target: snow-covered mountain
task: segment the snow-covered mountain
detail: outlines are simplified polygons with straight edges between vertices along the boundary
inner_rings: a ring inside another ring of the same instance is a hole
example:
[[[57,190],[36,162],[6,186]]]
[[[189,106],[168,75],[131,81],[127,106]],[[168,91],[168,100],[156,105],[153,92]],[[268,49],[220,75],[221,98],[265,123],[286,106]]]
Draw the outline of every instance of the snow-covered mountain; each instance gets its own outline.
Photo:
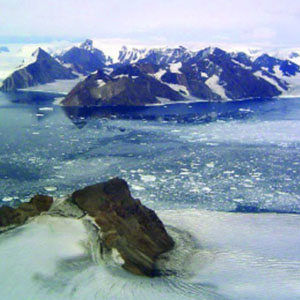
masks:
[[[258,97],[271,97],[283,95],[300,95],[300,66],[294,61],[300,58],[300,54],[294,48],[292,52],[277,52],[277,56],[265,53],[260,49],[246,49],[242,51],[234,50],[228,51],[215,47],[210,47],[196,51],[192,51],[182,46],[172,48],[168,47],[155,48],[121,47],[117,61],[112,61],[108,54],[94,47],[93,41],[88,39],[82,44],[60,51],[60,55],[55,52],[53,60],[59,65],[76,73],[87,75],[99,70],[111,78],[102,84],[109,84],[109,89],[115,96],[121,84],[122,91],[118,97],[122,95],[127,99],[130,95],[137,100],[139,92],[143,96],[153,93],[154,97],[163,98],[167,95],[172,95],[171,100],[193,100],[197,99],[208,100],[231,100]],[[15,84],[11,86],[14,90],[24,86],[24,82],[15,80]],[[40,77],[41,70],[35,69],[36,74],[30,74],[34,79]],[[133,95],[130,91],[124,92],[124,87],[131,89],[136,89],[137,95]],[[25,79],[34,85],[37,81]],[[27,66],[31,64],[32,56],[27,62]],[[138,99],[136,103],[144,103],[144,100]],[[120,79],[125,77],[129,78],[129,80]],[[93,82],[89,79],[89,86]],[[144,89],[148,89],[146,95]],[[160,93],[158,89],[165,91]],[[172,92],[164,92],[170,89]],[[151,103],[157,102],[152,99]]]
[[[181,47],[171,48],[166,47],[164,48],[155,48],[151,49],[147,48],[142,49],[134,48],[130,48],[123,46],[119,53],[118,62],[121,64],[130,64],[139,62],[144,63],[152,63],[157,65],[174,63],[187,61],[190,58],[195,54],[184,47],[180,46]]]
[[[63,52],[59,55],[56,56],[60,61],[68,67],[73,69],[76,72],[86,75],[104,67],[108,64],[111,64],[112,62],[111,58],[106,56],[103,51],[93,47],[93,40],[88,39],[79,46],[80,47],[75,46],[68,50]]]
[[[58,61],[41,48],[38,48],[32,55],[9,76],[3,81],[0,87],[1,91],[13,91],[13,90],[25,88],[41,84],[51,83],[57,79],[73,79],[78,76],[74,74],[70,70],[61,65]]]
[[[123,47],[119,53],[118,62],[117,66],[136,63],[143,64],[155,64],[160,66],[160,71],[156,76],[160,76],[159,80],[163,81],[177,91],[179,90],[184,91],[186,95],[216,99],[238,99],[243,98],[295,94],[300,76],[300,72],[299,65],[292,61],[296,59],[300,56],[297,52],[277,52],[278,57],[264,53],[263,49],[245,48],[241,51],[226,51],[219,48],[211,47],[206,48],[199,51],[192,51],[183,47],[169,48],[133,48]],[[198,83],[194,84],[183,83],[182,76],[174,75],[171,69],[177,68],[177,74],[179,63],[189,75],[188,78],[192,79]],[[253,87],[253,82],[261,82],[255,85],[255,90]],[[209,90],[205,89],[208,85]],[[272,53],[276,54],[273,49]]]

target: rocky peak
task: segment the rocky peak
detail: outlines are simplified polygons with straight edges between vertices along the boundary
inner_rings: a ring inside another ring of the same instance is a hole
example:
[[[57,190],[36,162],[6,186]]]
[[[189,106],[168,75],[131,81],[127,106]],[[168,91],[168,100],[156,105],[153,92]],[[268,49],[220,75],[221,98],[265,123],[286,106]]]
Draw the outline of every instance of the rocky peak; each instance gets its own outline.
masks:
[[[100,227],[102,234],[102,242],[105,248],[112,251],[117,250],[124,262],[123,268],[135,274],[140,275],[154,276],[156,273],[155,266],[155,262],[159,255],[170,250],[174,247],[174,241],[168,234],[163,224],[159,219],[154,211],[142,205],[140,201],[132,198],[127,182],[119,178],[115,178],[106,182],[86,187],[72,194],[72,201],[81,209],[94,218],[96,224]]]
[[[45,59],[52,59],[51,55],[46,52],[46,51],[39,47],[36,51],[32,53],[32,57],[34,57],[38,60]]]
[[[262,55],[256,58],[254,62],[255,69],[256,68],[266,68],[270,71],[272,71],[272,70],[275,65],[279,65],[281,61],[279,59],[269,56],[271,55],[266,54],[262,54]]]
[[[93,45],[93,41],[90,39],[86,39],[80,46],[79,48],[89,51],[92,51],[94,49]]]
[[[132,48],[130,49],[125,46],[123,46],[119,53],[118,61],[122,64],[142,63],[161,64],[166,64],[173,63],[182,62],[186,61],[193,56],[192,52],[187,50],[185,47],[181,46],[173,48],[166,47],[162,48],[156,48],[148,49],[144,48],[142,49]]]
[[[21,66],[14,72],[4,80],[2,85],[1,90],[6,91],[11,91],[36,85],[41,84],[49,83],[54,81],[58,79],[73,79],[77,77],[76,75],[71,72],[72,71],[63,66],[54,58],[44,50],[42,48],[38,48],[29,58],[25,60]]]
[[[144,56],[147,51],[146,49],[129,48],[125,46],[123,46],[119,52],[118,61],[123,64],[127,64],[136,62],[144,57]]]
[[[63,54],[59,58],[63,63],[70,64],[73,70],[79,73],[86,75],[99,69],[104,67],[107,63],[112,61],[110,57],[106,57],[103,51],[93,47],[93,40],[88,39],[78,47],[74,46]]]

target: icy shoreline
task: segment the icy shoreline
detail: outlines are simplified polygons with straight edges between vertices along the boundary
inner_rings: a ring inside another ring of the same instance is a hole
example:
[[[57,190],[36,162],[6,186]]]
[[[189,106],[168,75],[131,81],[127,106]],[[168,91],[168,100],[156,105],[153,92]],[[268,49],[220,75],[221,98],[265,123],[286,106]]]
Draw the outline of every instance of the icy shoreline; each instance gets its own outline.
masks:
[[[25,295],[29,298],[66,300],[71,299],[114,299],[118,300],[129,299],[170,299],[174,300],[209,299],[251,299],[255,300],[270,299],[278,300],[299,298],[300,294],[298,286],[299,270],[299,239],[297,233],[300,223],[300,216],[269,214],[247,214],[215,212],[195,209],[167,210],[158,211],[158,215],[165,223],[189,232],[201,247],[194,249],[186,245],[182,253],[188,259],[180,263],[187,276],[170,276],[166,278],[146,278],[132,275],[121,269],[112,261],[104,263],[97,255],[98,249],[91,241],[93,235],[80,219],[42,215],[21,228],[0,235],[0,258],[0,269],[5,275],[8,269],[10,276],[2,276],[2,288],[0,292],[1,299],[21,300]]]
[[[149,104],[144,105],[145,108],[146,107],[151,107],[171,105],[181,104],[185,104],[190,105],[188,104],[203,103],[230,103],[248,101],[255,100],[258,98],[256,97],[251,97],[249,98],[234,99],[212,100],[207,100],[194,98],[190,100],[189,99],[180,101],[172,101],[168,99],[161,98],[157,99],[162,102],[161,103]],[[68,93],[68,91],[66,90],[60,89],[62,90],[57,89],[49,90],[45,87],[45,89],[41,89],[40,86],[35,86],[37,87],[33,87],[24,89],[20,89],[19,91],[28,92],[36,92],[48,94],[60,94],[63,96],[61,97],[57,97],[53,103],[54,105],[61,106],[65,106],[61,104],[64,98]],[[300,94],[298,95],[293,95],[286,94],[275,97],[269,99],[275,99],[296,98],[300,98]],[[107,106],[94,106],[97,107],[117,107],[115,106],[105,105]],[[77,107],[85,107],[83,106],[74,106]],[[144,106],[139,106],[139,107],[143,107]],[[53,85],[54,87],[54,82]]]

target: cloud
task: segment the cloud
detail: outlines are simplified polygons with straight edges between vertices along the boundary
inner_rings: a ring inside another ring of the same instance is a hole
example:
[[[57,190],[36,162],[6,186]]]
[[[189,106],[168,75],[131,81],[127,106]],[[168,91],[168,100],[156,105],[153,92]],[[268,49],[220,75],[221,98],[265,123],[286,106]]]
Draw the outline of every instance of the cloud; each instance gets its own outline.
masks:
[[[100,38],[110,38],[137,39],[144,41],[155,38],[168,41],[195,40],[207,40],[212,39],[222,41],[226,39],[232,42],[237,42],[249,40],[253,43],[262,43],[266,40],[276,43],[280,41],[295,43],[300,43],[300,28],[299,23],[300,3],[293,0],[250,0],[216,0],[212,1],[202,0],[127,0],[45,0],[41,1],[31,0],[0,0],[0,36],[44,36],[67,37],[81,37],[96,36]],[[285,33],[293,31],[293,38]]]
[[[265,27],[261,27],[259,28],[255,28],[252,33],[251,31],[250,37],[254,40],[265,40],[269,41],[274,39],[276,36],[276,31],[270,28]]]

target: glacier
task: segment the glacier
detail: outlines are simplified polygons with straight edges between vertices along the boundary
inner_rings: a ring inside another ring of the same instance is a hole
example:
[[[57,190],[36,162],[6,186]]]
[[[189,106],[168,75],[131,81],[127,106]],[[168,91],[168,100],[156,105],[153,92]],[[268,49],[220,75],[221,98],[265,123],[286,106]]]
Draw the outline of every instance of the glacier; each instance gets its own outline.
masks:
[[[212,212],[195,209],[163,210],[158,212],[164,223],[187,230],[199,244],[199,248],[189,248],[189,244],[185,245],[186,258],[182,267],[185,271],[184,276],[174,275],[158,278],[147,278],[131,275],[114,264],[93,259],[93,249],[90,245],[88,232],[80,220],[60,217],[41,216],[24,226],[0,235],[0,251],[1,299],[19,300],[24,299],[69,299],[150,299],[227,299],[297,299],[300,295],[299,283],[300,271],[299,235],[297,234],[300,223],[300,217],[295,215],[255,214],[246,214]]]

